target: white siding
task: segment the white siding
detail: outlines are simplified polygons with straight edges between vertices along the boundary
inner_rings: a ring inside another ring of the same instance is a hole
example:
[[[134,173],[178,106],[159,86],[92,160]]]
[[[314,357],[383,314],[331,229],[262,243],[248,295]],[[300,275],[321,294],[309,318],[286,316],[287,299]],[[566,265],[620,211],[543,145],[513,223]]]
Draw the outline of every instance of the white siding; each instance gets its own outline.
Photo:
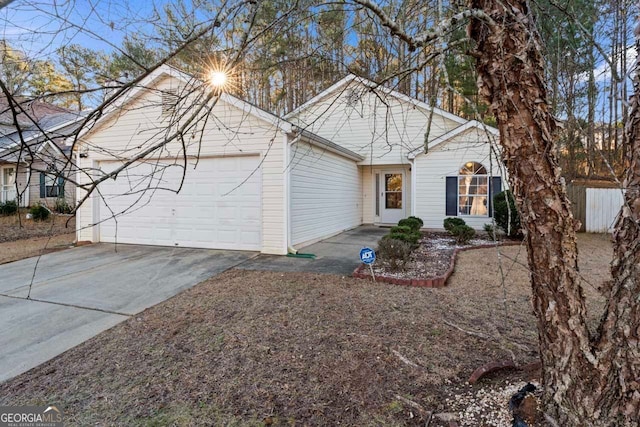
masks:
[[[423,145],[428,126],[430,112],[393,96],[381,92],[373,93],[369,88],[354,80],[340,89],[332,93],[290,119],[301,126],[366,158],[358,164],[365,165],[408,164],[407,154]],[[429,137],[430,141],[460,125],[439,114],[433,114]],[[352,92],[356,94],[358,99],[353,98]]]
[[[490,146],[482,130],[473,128],[435,147],[426,154],[421,154],[416,157],[414,162],[415,184],[415,215],[424,220],[424,228],[443,229],[443,221],[446,217],[446,176],[457,176],[460,169],[465,162],[473,161],[481,163],[492,176],[502,176],[502,189],[506,189],[506,181],[495,155],[490,154]],[[468,225],[481,230],[484,225],[491,222],[490,217],[468,217],[462,217]]]
[[[291,241],[293,245],[313,242],[362,224],[362,197],[360,175],[356,162],[309,144],[298,142],[291,147],[290,197],[291,203]]]
[[[375,214],[376,210],[375,203],[376,203],[375,182],[376,173],[371,166],[361,166],[362,188],[362,207],[363,205],[362,218],[364,224],[372,224],[377,222]]]
[[[219,101],[209,115],[207,120],[203,117],[196,119],[197,128],[185,135],[188,156],[212,157],[217,156],[260,155],[262,207],[262,253],[286,254],[285,187],[284,171],[285,167],[283,133],[273,124],[249,114],[229,104]],[[85,170],[97,166],[100,161],[131,158],[144,149],[160,142],[167,133],[167,121],[162,119],[161,92],[179,87],[178,79],[166,76],[153,90],[146,90],[136,99],[124,107],[121,112],[102,124],[82,139],[80,151],[87,150],[87,157],[80,159],[80,165]],[[92,225],[96,223],[96,212],[93,201],[89,200],[80,207],[77,220],[78,240],[95,241],[96,235]],[[185,152],[179,143],[173,141],[150,157],[174,157],[179,161]],[[79,189],[77,199],[81,200],[85,193]],[[87,177],[80,174],[81,182],[88,182]],[[188,101],[184,104],[190,107],[193,103]],[[200,131],[202,131],[202,144],[200,145]]]
[[[624,202],[624,197],[622,191],[617,189],[586,188],[586,217],[585,232],[604,233],[612,231],[619,212]]]

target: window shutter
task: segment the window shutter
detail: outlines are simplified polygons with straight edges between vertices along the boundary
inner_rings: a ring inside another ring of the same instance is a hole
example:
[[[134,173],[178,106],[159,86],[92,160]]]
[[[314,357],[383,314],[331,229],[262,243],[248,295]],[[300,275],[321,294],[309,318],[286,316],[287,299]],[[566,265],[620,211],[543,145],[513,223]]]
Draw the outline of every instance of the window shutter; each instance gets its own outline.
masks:
[[[43,199],[46,197],[46,176],[44,172],[40,172],[40,198]]]
[[[488,213],[489,217],[493,217],[493,212],[492,208],[494,196],[502,191],[501,177],[491,177],[489,187],[489,193],[490,195],[488,203]]]
[[[59,176],[57,179],[58,189],[58,197],[64,197],[65,182],[63,177]]]
[[[458,178],[455,176],[451,177],[446,177],[446,216],[457,216],[458,212]]]

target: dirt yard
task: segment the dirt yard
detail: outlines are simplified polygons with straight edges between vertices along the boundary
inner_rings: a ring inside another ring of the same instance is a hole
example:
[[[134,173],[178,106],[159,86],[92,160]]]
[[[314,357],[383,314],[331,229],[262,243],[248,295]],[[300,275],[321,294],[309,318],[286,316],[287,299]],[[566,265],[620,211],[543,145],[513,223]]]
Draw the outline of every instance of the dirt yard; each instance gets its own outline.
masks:
[[[71,217],[54,215],[47,221],[34,221],[25,219],[25,210],[20,219],[16,216],[0,216],[0,264],[14,261],[67,247],[75,242],[75,218]]]
[[[411,402],[428,411],[451,414],[469,426],[506,425],[506,401],[494,402],[496,415],[479,414],[466,402],[487,387],[507,387],[513,383],[523,384],[524,374],[516,372],[494,376],[472,387],[465,382],[477,366],[513,355],[520,365],[536,360],[536,333],[531,307],[525,251],[519,247],[506,247],[475,250],[460,254],[456,271],[446,288],[434,289],[402,287],[330,275],[229,271],[147,311],[48,362],[0,386],[0,405],[57,403],[67,414],[67,425],[209,425],[384,426],[425,425],[427,416]],[[605,236],[580,235],[581,274],[593,285],[607,279],[612,247]],[[603,304],[589,284],[585,289],[592,308]],[[430,426],[446,426],[446,422],[434,417]],[[502,286],[499,263],[506,278]]]

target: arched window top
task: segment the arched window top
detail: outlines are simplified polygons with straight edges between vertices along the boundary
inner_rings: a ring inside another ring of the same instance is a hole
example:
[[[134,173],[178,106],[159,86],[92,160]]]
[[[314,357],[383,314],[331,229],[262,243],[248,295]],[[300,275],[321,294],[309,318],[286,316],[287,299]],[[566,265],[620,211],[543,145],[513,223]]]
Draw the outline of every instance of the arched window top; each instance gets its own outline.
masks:
[[[465,163],[459,171],[459,175],[487,175],[487,170],[481,163],[475,162],[470,161]]]

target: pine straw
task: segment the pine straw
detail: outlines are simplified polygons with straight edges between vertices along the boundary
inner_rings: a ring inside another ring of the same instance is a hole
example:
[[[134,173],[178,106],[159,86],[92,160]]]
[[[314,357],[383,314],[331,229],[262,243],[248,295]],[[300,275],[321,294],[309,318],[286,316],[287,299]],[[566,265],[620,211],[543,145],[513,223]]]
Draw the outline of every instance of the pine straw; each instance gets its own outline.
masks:
[[[449,287],[441,289],[411,288],[327,275],[240,271],[229,271],[139,315],[52,360],[0,386],[0,404],[57,403],[66,410],[68,425],[393,425],[425,425],[424,415],[406,403],[408,399],[428,411],[452,412],[445,399],[480,365],[514,355],[520,364],[536,360],[536,334],[526,270],[516,265],[507,276],[507,321],[503,315],[502,288],[497,271],[496,249],[483,249],[462,254]],[[589,261],[582,271],[595,281],[605,268],[611,246],[598,238],[580,242],[592,245]],[[444,324],[443,320],[489,335],[492,339],[481,339]],[[516,257],[519,247],[502,248],[508,257]],[[430,426],[446,425],[434,418]],[[527,260],[522,251],[519,262]]]
[[[0,264],[19,260],[66,248],[73,244],[76,238],[75,225],[75,217],[52,215],[48,221],[34,221],[25,219],[26,210],[21,210],[21,219],[15,215],[9,216],[0,216]]]

